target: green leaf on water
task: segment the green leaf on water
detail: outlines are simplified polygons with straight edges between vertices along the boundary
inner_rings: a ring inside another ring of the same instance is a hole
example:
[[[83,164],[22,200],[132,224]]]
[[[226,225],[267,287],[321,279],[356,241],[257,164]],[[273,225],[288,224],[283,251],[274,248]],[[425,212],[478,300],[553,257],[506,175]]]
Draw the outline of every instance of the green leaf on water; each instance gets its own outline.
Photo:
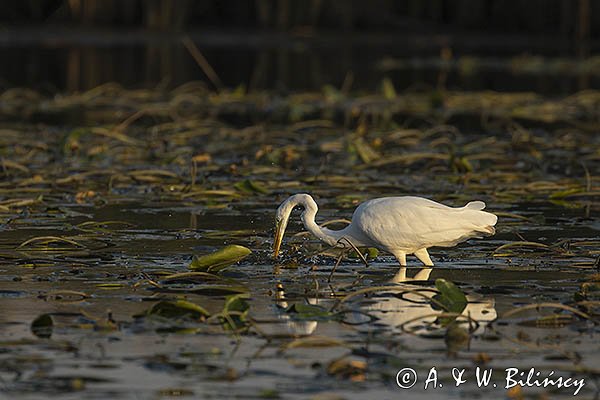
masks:
[[[565,190],[557,191],[549,195],[550,200],[551,199],[562,199],[569,196],[570,195],[584,192],[586,190],[583,188],[571,188]]]
[[[395,88],[390,78],[387,77],[382,80],[381,85],[381,89],[384,97],[389,100],[395,99],[397,96]]]
[[[367,247],[366,256],[367,260],[375,259],[378,255],[379,254],[379,250],[377,248],[369,247],[368,249]]]
[[[115,289],[125,288],[127,286],[123,283],[100,283],[95,285],[97,286],[95,287],[102,289],[110,290]]]
[[[376,258],[377,257],[379,253],[378,249],[372,247],[366,248],[361,248],[363,247],[359,248],[359,249],[361,253],[367,260],[371,260]],[[349,257],[354,258],[359,258],[356,252],[357,251],[352,251],[349,253]]]
[[[343,93],[334,86],[329,84],[323,86],[321,90],[322,90],[323,95],[327,101],[332,102],[332,103],[340,101],[344,99],[344,93]]]
[[[247,311],[249,309],[249,305],[246,300],[249,296],[239,294],[237,295],[227,296],[223,311],[228,313],[233,312],[238,312],[242,313]]]
[[[332,316],[332,313],[326,309],[320,306],[310,304],[300,303],[295,303],[288,306],[284,311],[289,314],[294,314],[294,316],[300,319],[323,318]]]
[[[173,301],[161,301],[153,305],[145,314],[146,316],[153,315],[168,318],[179,318],[187,316],[203,320],[211,315],[206,309],[196,304],[183,300],[175,300]]]
[[[467,299],[463,292],[452,282],[439,278],[441,279],[436,279],[435,284],[436,288],[441,292],[432,297],[438,303],[434,305],[441,305],[446,312],[455,313],[459,314],[463,312],[468,303]]]
[[[449,352],[456,352],[468,346],[470,338],[469,332],[464,328],[455,322],[448,325],[445,335],[445,341],[447,348]]]
[[[269,192],[265,187],[258,183],[251,180],[247,179],[234,184],[234,187],[238,190],[245,193],[252,194],[268,194]]]
[[[226,285],[199,285],[192,288],[189,292],[209,296],[220,296],[233,294],[237,294],[248,293],[249,289],[245,286],[228,284]]]
[[[248,298],[248,294],[238,294],[227,297],[220,318],[223,324],[223,328],[229,330],[238,330],[247,326],[247,314],[250,306],[246,300]]]
[[[361,137],[357,137],[357,138],[353,140],[352,144],[356,152],[360,158],[363,163],[367,164],[371,162],[380,158],[380,154],[376,151]]]
[[[243,246],[237,245],[229,245],[215,252],[199,257],[194,257],[189,267],[192,270],[208,272],[214,273],[219,271],[234,263],[240,261],[252,253],[251,250]]]
[[[444,104],[444,96],[442,92],[438,90],[434,90],[434,91],[430,93],[430,99],[429,97],[431,107],[434,108],[438,108],[443,106]]]
[[[65,135],[65,136],[62,140],[62,150],[64,156],[69,156],[76,152],[80,146],[79,141],[81,137],[90,133],[90,128],[76,128]]]
[[[266,388],[268,389],[263,389],[259,392],[258,397],[264,399],[279,399],[282,397],[276,389],[270,389]]]
[[[53,328],[53,320],[51,314],[42,314],[33,321],[31,325],[31,330],[34,335],[40,338],[50,338],[52,334]]]

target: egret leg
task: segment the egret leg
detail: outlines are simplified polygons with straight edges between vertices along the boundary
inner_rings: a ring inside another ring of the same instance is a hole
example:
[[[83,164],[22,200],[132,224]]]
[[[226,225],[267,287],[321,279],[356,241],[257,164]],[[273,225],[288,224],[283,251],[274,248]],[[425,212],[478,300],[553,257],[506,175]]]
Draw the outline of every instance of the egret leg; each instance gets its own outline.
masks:
[[[426,266],[434,266],[433,262],[431,260],[426,248],[422,248],[414,252],[414,255]]]
[[[393,253],[399,262],[401,266],[405,267],[407,265],[406,260],[406,253],[404,252],[398,251]]]

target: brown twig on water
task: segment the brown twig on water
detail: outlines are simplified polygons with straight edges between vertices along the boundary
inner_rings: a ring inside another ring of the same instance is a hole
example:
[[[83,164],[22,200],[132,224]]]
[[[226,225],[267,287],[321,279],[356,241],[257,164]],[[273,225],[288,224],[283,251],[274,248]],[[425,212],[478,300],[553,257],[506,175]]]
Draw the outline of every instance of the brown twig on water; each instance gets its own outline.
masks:
[[[184,45],[199,66],[218,91],[219,91],[223,88],[223,84],[216,72],[208,62],[198,48],[194,43],[188,36],[184,36],[182,40],[183,45]]]
[[[370,267],[369,266],[368,262],[364,256],[360,251],[350,240],[345,237],[340,238],[337,243],[343,245],[344,251],[340,255],[337,260],[328,278],[328,282],[330,282],[335,271],[339,265],[343,257],[348,250],[343,241],[347,242],[350,246],[357,254],[357,255],[365,265],[366,267]]]

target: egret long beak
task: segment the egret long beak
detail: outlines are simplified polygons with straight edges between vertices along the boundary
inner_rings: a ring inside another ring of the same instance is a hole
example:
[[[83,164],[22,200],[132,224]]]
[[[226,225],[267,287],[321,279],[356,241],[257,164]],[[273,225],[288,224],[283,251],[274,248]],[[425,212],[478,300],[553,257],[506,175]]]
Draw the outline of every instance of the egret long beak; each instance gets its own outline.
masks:
[[[280,221],[276,222],[275,232],[275,236],[273,244],[273,258],[275,259],[277,258],[279,254],[280,248],[284,234],[285,228],[286,228],[285,224]]]

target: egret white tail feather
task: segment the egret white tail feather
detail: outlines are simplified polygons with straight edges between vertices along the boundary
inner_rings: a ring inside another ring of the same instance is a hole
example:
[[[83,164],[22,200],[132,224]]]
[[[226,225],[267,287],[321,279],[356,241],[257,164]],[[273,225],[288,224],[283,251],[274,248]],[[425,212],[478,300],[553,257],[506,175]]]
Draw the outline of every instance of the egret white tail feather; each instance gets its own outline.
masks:
[[[351,223],[343,229],[335,231],[317,225],[315,218],[318,208],[313,198],[307,194],[297,194],[290,197],[281,204],[276,213],[276,230],[272,256],[278,256],[283,237],[291,212],[296,205],[304,208],[301,218],[306,229],[320,240],[332,246],[340,245],[340,239],[344,238],[359,247],[375,247],[393,254],[402,266],[406,266],[406,254],[413,254],[427,266],[434,266],[427,251],[428,247],[451,247],[470,238],[494,235],[497,215],[483,211],[486,205],[481,201],[469,202],[465,207],[453,208],[428,199],[413,196],[380,198],[367,201],[359,205],[354,212]]]
[[[472,209],[477,210],[481,210],[485,209],[486,205],[483,201],[471,201],[473,202],[469,202],[464,208]]]

